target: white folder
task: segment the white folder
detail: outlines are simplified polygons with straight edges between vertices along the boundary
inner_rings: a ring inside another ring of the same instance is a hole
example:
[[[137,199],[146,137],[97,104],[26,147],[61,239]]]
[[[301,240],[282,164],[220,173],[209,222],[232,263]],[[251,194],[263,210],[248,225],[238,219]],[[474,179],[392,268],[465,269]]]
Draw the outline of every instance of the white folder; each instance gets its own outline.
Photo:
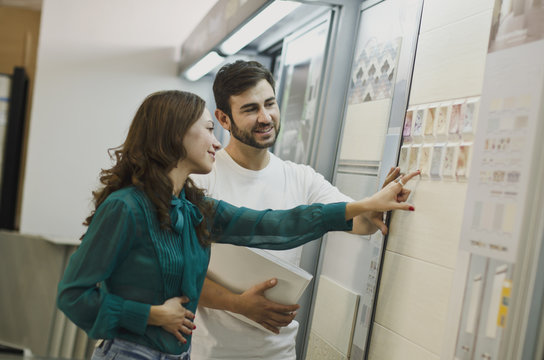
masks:
[[[296,304],[312,278],[311,274],[300,268],[261,249],[255,249],[227,244],[212,244],[211,257],[208,269],[209,278],[235,293],[241,293],[253,286],[275,277],[279,281],[274,287],[265,291],[265,297],[270,300],[285,305]],[[240,314],[228,312],[233,316],[260,329],[271,332],[259,324]]]

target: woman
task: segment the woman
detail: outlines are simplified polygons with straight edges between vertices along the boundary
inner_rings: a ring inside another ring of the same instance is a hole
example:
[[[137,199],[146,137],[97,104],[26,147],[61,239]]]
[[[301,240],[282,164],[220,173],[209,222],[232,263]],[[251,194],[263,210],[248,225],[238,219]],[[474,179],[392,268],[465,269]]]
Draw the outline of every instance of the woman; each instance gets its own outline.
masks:
[[[94,193],[95,211],[84,221],[88,228],[77,251],[72,256],[58,290],[58,306],[76,324],[87,332],[90,337],[106,339],[94,352],[93,358],[189,359],[191,333],[195,328],[192,322],[207,269],[212,241],[272,249],[292,248],[319,237],[330,230],[351,230],[351,218],[365,211],[385,211],[393,209],[413,210],[405,201],[409,192],[397,183],[392,183],[370,198],[351,203],[315,204],[284,211],[254,211],[204,197],[202,190],[195,187],[188,176],[193,173],[208,173],[212,168],[215,151],[221,146],[213,134],[214,123],[202,99],[193,94],[179,91],[165,91],[149,95],[137,111],[125,141],[114,153],[116,163],[112,168],[101,172],[102,188]],[[407,181],[414,175],[407,175],[403,181]]]

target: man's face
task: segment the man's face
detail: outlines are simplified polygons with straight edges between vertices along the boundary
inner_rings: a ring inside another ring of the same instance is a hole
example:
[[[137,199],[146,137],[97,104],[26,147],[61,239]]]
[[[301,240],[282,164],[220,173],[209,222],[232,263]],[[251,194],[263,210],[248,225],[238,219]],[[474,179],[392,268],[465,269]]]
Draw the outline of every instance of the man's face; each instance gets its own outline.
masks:
[[[262,149],[270,147],[275,143],[280,127],[280,113],[273,89],[269,83],[263,79],[257,83],[257,85],[236,96],[231,96],[229,100],[230,103],[232,116],[230,130],[232,137],[245,144],[254,147]]]

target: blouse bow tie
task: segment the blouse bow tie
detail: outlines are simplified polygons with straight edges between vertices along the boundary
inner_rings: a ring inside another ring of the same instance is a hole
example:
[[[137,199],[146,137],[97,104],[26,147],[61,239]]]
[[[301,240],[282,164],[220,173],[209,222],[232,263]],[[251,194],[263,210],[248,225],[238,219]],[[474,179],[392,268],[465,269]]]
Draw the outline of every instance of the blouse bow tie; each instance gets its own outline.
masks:
[[[198,208],[193,204],[185,198],[185,194],[183,190],[179,197],[172,196],[171,203],[171,208],[170,213],[173,227],[176,232],[181,234],[181,233],[186,221],[187,221],[194,227],[201,223],[203,217]]]

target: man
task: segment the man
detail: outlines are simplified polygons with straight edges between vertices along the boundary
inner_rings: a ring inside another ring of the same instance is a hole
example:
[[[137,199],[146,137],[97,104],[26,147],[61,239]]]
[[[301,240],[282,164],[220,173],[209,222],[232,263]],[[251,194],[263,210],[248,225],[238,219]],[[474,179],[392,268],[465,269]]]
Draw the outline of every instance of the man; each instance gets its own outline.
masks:
[[[196,183],[207,191],[210,196],[227,201],[235,205],[251,207],[257,209],[285,209],[314,202],[327,203],[351,200],[308,166],[281,160],[267,150],[275,143],[280,127],[280,112],[275,96],[275,82],[271,73],[258,62],[240,60],[220,68],[214,82],[213,89],[217,107],[215,115],[219,122],[231,135],[228,145],[217,153],[214,168],[210,174],[192,177]],[[193,342],[191,356],[193,360],[232,359],[296,359],[295,345],[298,323],[294,319],[298,305],[281,305],[267,300],[264,296],[264,291],[276,285],[275,279],[258,284],[241,294],[235,294],[206,278],[195,320],[196,330],[193,334]],[[353,233],[370,234],[379,229],[384,233],[388,230],[383,222],[383,213],[369,213],[354,219]],[[273,254],[299,266],[301,248],[284,251],[275,251]],[[233,317],[224,310],[241,314],[261,324],[276,334],[268,333]],[[400,173],[398,168],[390,171],[387,182],[394,178]]]

